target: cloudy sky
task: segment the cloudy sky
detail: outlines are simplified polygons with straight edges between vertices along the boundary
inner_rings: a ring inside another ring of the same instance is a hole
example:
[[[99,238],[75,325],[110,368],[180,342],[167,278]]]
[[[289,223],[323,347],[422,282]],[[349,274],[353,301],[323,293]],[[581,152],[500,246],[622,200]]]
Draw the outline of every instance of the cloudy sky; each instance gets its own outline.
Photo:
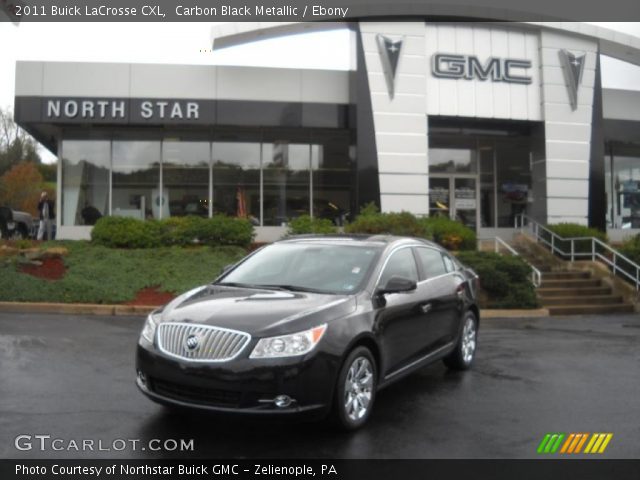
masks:
[[[349,32],[343,29],[282,38],[272,39],[213,52],[207,51],[211,48],[210,41],[211,23],[23,23],[18,27],[3,21],[0,25],[0,107],[13,106],[15,67],[16,60],[81,61],[245,65],[309,68],[350,69]],[[603,58],[603,85],[610,88],[627,88],[640,90],[640,67],[631,67],[613,59]],[[603,26],[640,37],[640,22],[593,22]]]

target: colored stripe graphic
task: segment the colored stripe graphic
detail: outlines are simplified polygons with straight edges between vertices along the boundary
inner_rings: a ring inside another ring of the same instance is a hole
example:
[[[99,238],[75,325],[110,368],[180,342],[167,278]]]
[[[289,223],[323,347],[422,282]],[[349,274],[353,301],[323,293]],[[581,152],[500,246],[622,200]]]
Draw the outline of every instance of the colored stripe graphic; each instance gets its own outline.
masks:
[[[587,446],[584,453],[599,454],[603,453],[606,449],[613,436],[613,433],[594,433]]]
[[[537,449],[537,454],[578,454],[582,453],[589,454],[601,454],[605,451],[613,436],[613,433],[572,433],[566,434],[565,433],[549,433],[545,434]],[[587,447],[583,450],[585,443]]]
[[[564,433],[548,433],[544,437],[537,450],[538,454],[552,454],[556,452],[560,446],[563,439],[564,439],[565,435]]]

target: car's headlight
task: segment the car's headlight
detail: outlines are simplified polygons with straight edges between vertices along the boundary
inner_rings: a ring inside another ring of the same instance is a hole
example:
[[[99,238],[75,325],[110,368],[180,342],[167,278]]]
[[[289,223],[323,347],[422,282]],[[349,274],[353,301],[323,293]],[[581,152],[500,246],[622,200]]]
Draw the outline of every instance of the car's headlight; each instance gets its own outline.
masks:
[[[147,318],[141,333],[141,336],[150,343],[153,343],[153,341],[157,324],[154,317],[153,313],[150,313]]]
[[[260,339],[249,358],[269,358],[286,357],[303,355],[314,349],[321,339],[328,325],[324,324],[305,331],[287,335],[271,337]]]

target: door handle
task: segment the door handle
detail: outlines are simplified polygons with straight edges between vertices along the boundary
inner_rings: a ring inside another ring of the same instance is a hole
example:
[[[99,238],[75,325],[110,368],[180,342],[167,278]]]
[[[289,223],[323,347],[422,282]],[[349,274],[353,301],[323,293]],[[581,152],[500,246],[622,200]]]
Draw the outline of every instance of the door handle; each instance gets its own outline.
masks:
[[[428,313],[432,308],[432,304],[430,303],[425,303],[427,304],[422,304],[420,307],[423,313]]]

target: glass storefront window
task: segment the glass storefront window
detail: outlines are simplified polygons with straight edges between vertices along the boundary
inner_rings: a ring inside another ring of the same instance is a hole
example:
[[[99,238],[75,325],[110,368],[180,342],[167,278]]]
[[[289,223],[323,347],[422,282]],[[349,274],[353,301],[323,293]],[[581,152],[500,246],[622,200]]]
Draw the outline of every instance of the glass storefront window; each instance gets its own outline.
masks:
[[[470,216],[477,216],[477,225],[481,228],[510,228],[514,226],[515,216],[521,213],[527,213],[531,199],[530,193],[532,184],[531,165],[531,139],[522,135],[513,135],[513,138],[501,138],[487,134],[479,135],[475,138],[463,138],[452,135],[435,134],[430,137],[429,161],[430,183],[430,214],[444,214],[461,220],[470,226],[476,224]],[[448,181],[463,182],[466,178],[479,183],[465,182],[465,193]],[[479,187],[479,207],[472,204],[472,197]],[[460,213],[462,209],[466,215],[463,219]],[[457,198],[464,193],[467,198]]]
[[[113,141],[112,205],[112,216],[124,216],[141,219],[169,217],[169,203],[165,193],[161,198],[160,191],[160,141]]]
[[[303,214],[310,214],[310,146],[306,144],[292,144],[284,142],[263,143],[262,152],[263,184],[263,226],[285,226],[288,221]]]
[[[495,227],[496,201],[496,194],[494,181],[495,161],[495,153],[492,145],[481,145],[479,148],[480,172],[480,226],[484,228]]]
[[[353,174],[352,169],[352,161],[349,155],[349,139],[345,137],[329,137],[321,144],[313,144],[311,148],[311,160],[313,191],[313,216],[317,218],[329,219],[337,226],[343,225],[351,209],[351,195]]]
[[[260,225],[260,142],[214,142],[213,147],[213,214],[222,213],[230,216],[247,217],[256,225]]]
[[[497,226],[501,228],[513,228],[516,215],[523,213],[527,213],[530,189],[532,184],[530,161],[530,150],[528,144],[516,142],[496,143],[496,185],[497,195],[496,199],[497,221]]]
[[[610,155],[605,167],[605,188],[608,201],[607,218],[609,227],[619,229],[640,228],[640,145],[617,144],[609,144]]]
[[[355,199],[354,151],[347,134],[322,132],[315,134],[312,141],[308,135],[276,133],[266,142],[262,134],[255,132],[239,136],[233,133],[213,142],[166,138],[162,140],[63,140],[62,225],[92,225],[103,215],[125,216],[140,219],[157,219],[191,215],[205,217],[219,213],[231,216],[248,218],[255,226],[284,226],[299,215],[308,214],[331,220],[335,225],[343,225]]]
[[[194,215],[204,217],[209,217],[209,182],[210,144],[206,142],[193,142],[164,140],[162,151],[162,158],[163,196],[168,199],[169,211],[169,216],[179,216]]]
[[[435,146],[429,150],[429,169],[430,173],[473,173],[477,172],[477,159],[476,150],[471,148],[442,148]]]
[[[109,200],[110,142],[106,140],[64,140],[62,152],[62,225],[66,226],[93,225],[101,217],[108,214]]]

